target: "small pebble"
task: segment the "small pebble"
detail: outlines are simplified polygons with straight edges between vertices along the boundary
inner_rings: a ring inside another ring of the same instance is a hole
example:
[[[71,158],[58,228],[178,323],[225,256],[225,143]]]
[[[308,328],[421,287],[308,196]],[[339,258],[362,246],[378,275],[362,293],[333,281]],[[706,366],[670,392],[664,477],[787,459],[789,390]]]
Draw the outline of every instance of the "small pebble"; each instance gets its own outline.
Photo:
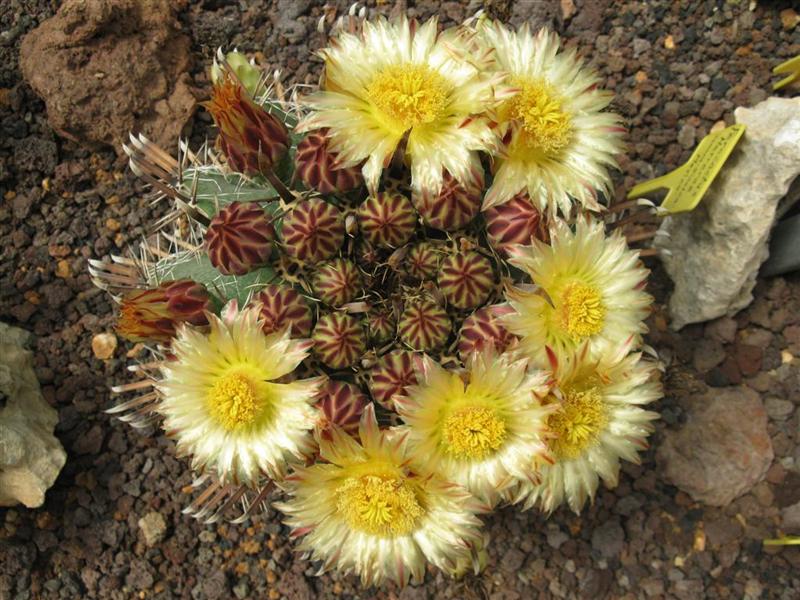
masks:
[[[154,546],[160,543],[164,538],[166,531],[166,523],[162,514],[152,510],[143,517],[139,519],[138,524],[141,531],[144,537],[145,542],[148,547]]]
[[[113,333],[104,333],[96,334],[92,339],[92,349],[95,357],[101,360],[105,360],[109,359],[113,356],[118,344],[117,338]]]

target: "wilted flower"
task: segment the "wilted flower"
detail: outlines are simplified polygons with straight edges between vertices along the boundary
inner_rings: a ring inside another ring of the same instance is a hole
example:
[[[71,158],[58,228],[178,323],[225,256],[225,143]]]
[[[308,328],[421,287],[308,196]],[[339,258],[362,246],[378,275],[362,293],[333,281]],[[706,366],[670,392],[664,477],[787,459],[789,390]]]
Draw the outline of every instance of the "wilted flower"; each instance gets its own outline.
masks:
[[[154,342],[167,343],[175,334],[177,325],[184,322],[196,325],[203,325],[207,323],[206,311],[210,308],[211,300],[205,286],[188,279],[163,282],[155,288],[130,292],[122,298],[119,317],[116,326],[117,332],[124,338],[133,342]]]
[[[285,153],[289,144],[288,133],[285,126],[274,116],[254,102],[240,82],[230,74],[225,74],[213,87],[211,100],[205,103],[219,130],[219,145],[225,155],[232,170],[249,175],[263,174],[272,169],[275,164]]]

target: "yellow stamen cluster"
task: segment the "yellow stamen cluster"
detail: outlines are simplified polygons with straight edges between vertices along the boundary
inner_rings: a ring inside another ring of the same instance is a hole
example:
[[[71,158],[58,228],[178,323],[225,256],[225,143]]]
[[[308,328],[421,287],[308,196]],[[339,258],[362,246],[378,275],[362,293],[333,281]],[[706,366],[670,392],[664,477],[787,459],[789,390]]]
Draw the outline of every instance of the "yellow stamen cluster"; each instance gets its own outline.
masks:
[[[480,459],[484,458],[500,448],[506,437],[506,425],[496,414],[492,409],[479,406],[469,406],[458,410],[448,416],[443,425],[443,435],[446,451],[459,458],[470,459]]]
[[[264,402],[264,398],[260,397],[254,384],[248,376],[235,371],[226,373],[213,384],[208,394],[207,402],[212,415],[227,431],[233,431],[253,423],[260,415]]]
[[[600,292],[593,286],[576,283],[567,286],[561,295],[558,313],[559,325],[576,341],[596,334],[603,330],[606,311]]]
[[[552,414],[548,420],[548,427],[557,437],[549,441],[549,448],[558,460],[577,458],[596,438],[599,433],[606,425],[608,421],[604,403],[600,394],[596,388],[592,387],[581,391],[575,390],[565,391],[560,410]]]
[[[385,67],[367,86],[367,95],[372,103],[389,119],[393,121],[396,128],[403,131],[419,125],[432,122],[439,118],[446,108],[447,96],[447,85],[445,80],[439,73],[424,65],[416,64],[402,64]]]
[[[529,149],[538,151],[548,157],[554,157],[570,143],[573,131],[570,115],[563,110],[561,101],[549,85],[540,81],[521,80],[514,83],[520,88],[520,92],[509,101],[511,105],[511,116],[521,124],[522,140]]]
[[[337,509],[352,528],[370,534],[385,537],[392,537],[406,535],[412,532],[416,526],[417,522],[424,512],[413,490],[406,482],[399,478],[367,475],[359,477],[350,477],[337,490]]]

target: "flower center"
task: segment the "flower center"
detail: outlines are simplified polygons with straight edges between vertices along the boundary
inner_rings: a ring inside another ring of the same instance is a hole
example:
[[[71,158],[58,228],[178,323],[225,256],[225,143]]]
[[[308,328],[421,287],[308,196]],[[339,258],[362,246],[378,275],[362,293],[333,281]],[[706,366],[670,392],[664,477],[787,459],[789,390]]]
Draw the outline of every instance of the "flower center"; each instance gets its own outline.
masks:
[[[447,97],[447,88],[445,79],[437,72],[424,65],[412,64],[391,65],[380,71],[367,86],[367,95],[374,105],[387,117],[393,121],[395,126],[403,131],[421,124],[433,122],[441,116],[445,108]]]
[[[251,424],[260,416],[264,403],[264,398],[258,394],[252,380],[244,374],[236,372],[229,372],[215,381],[208,394],[208,403],[211,414],[224,429],[232,431]]]
[[[424,512],[417,499],[416,495],[409,485],[400,478],[368,475],[359,477],[349,477],[337,490],[337,510],[352,528],[374,535],[385,537],[391,537],[407,535],[415,528],[418,520]]]
[[[521,123],[522,140],[527,147],[532,150],[537,150],[549,157],[555,156],[571,142],[573,130],[570,115],[563,110],[562,102],[552,88],[547,84],[541,81],[522,80],[514,82],[516,86],[520,88],[520,92],[510,100],[511,106],[511,116]]]
[[[599,333],[603,328],[606,311],[601,295],[597,288],[579,283],[568,285],[562,294],[558,317],[562,328],[576,341]]]
[[[549,446],[557,460],[577,458],[596,438],[598,433],[604,428],[608,421],[602,397],[595,387],[580,391],[573,390],[566,392],[559,411],[552,414],[548,420],[548,428],[558,436],[549,442]]]
[[[459,458],[472,459],[483,459],[498,449],[502,444],[507,436],[506,425],[497,415],[495,411],[489,408],[476,406],[471,406],[457,410],[446,419],[443,426],[443,433],[447,452]]]

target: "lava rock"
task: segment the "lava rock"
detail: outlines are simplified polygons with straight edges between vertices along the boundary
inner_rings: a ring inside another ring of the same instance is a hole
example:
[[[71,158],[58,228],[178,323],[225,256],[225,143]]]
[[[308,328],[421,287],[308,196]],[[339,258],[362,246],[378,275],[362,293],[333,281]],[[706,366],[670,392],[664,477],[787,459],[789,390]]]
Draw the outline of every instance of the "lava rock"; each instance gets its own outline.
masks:
[[[691,495],[694,499],[714,506],[724,506],[749,490],[764,478],[774,456],[771,442],[767,429],[767,415],[759,395],[746,386],[712,390],[694,399],[687,415],[686,424],[677,430],[668,430],[657,454],[657,460],[665,480]]]
[[[190,87],[190,39],[180,32],[173,3],[168,0],[66,0],[56,14],[27,35],[23,40],[20,52],[20,65],[26,80],[45,101],[50,125],[63,136],[82,143],[111,144],[119,151],[129,132],[142,132],[160,145],[172,147],[193,111],[196,102]]]

